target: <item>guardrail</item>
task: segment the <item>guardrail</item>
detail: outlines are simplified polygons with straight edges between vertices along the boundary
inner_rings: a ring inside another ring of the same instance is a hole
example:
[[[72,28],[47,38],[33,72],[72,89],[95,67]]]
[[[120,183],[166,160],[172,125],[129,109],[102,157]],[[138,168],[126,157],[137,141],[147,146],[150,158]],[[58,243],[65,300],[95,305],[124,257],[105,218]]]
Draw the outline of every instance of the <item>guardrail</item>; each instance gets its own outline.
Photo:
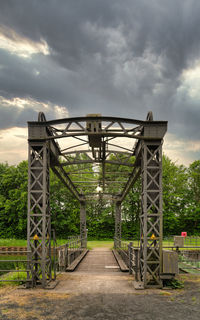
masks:
[[[188,236],[184,237],[175,235],[171,235],[173,236],[165,237],[163,239],[163,247],[165,248],[169,248],[176,247],[175,240],[174,242],[175,237],[177,238],[181,238],[183,239],[182,244],[184,244],[180,247],[194,247],[199,248],[200,246],[200,237],[198,236]]]
[[[123,241],[120,239],[115,237],[114,240],[114,245],[115,249],[120,255],[127,267],[129,267],[129,258],[128,247],[128,243],[124,241]]]
[[[66,271],[67,267],[68,269],[72,263],[85,251],[85,247],[87,242],[87,238],[85,237],[83,238],[79,236],[74,236],[69,238],[66,244],[60,246],[55,248],[56,254],[56,263],[59,270],[60,271]]]
[[[174,238],[171,237],[167,242],[164,238],[162,248],[165,249],[174,250],[178,253],[178,257],[179,263],[178,261],[179,268],[188,272],[196,273],[200,274],[200,237],[187,237],[182,240],[182,245],[177,245],[176,240],[174,243]],[[121,239],[114,237],[114,245],[115,249],[120,255],[122,259],[126,265],[129,269],[129,273],[134,275],[136,281],[140,281],[139,266],[139,254],[140,250],[135,241],[134,242],[122,241]],[[182,237],[176,236],[180,239]]]
[[[127,267],[128,267],[129,271],[130,274],[134,274],[136,280],[139,280],[139,271],[138,273],[139,267],[139,247],[135,247],[133,244],[133,242],[128,243],[127,241],[122,241],[122,240],[115,237],[114,239],[115,249],[120,255]]]
[[[29,255],[32,252],[23,249],[23,253],[22,250],[0,250],[0,256],[9,255],[9,259],[0,259],[0,274],[1,272],[0,282],[27,282],[32,283],[32,274],[31,261]],[[12,255],[22,255],[27,256],[27,259],[14,259],[13,260]],[[6,264],[10,264],[14,265],[14,268],[10,269],[8,267],[8,269],[4,267],[2,269],[2,263]],[[17,277],[13,276],[11,277],[7,277],[9,276],[7,275],[11,273],[17,273]],[[25,274],[26,272],[26,277],[20,277],[24,271]]]

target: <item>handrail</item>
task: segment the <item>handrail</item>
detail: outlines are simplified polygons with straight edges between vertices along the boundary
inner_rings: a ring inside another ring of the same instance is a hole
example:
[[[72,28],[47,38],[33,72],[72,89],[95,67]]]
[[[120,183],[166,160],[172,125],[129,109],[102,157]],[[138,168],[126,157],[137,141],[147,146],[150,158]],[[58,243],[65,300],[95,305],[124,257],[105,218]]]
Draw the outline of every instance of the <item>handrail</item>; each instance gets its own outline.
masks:
[[[87,244],[87,237],[82,237],[80,235],[76,236],[73,236],[73,238],[71,240],[70,237],[66,243],[55,248],[56,254],[57,265],[58,265],[60,271],[66,271],[66,268],[70,266],[73,262],[83,251],[86,248]]]
[[[0,272],[2,272],[6,274],[11,272],[15,272],[19,274],[18,275],[17,279],[9,279],[1,278],[0,276],[0,282],[30,282],[28,283],[32,282],[32,277],[30,276],[32,273],[31,263],[30,256],[28,259],[28,257],[31,252],[32,251],[25,250],[27,251],[7,251],[9,252],[4,251],[0,251],[0,255],[4,256],[7,252],[7,255],[12,255],[14,253],[18,253],[27,255],[27,259],[13,259],[12,260],[12,256],[10,256],[11,259],[0,259],[0,263],[14,263],[18,265],[14,268],[16,269],[10,269],[0,268]],[[27,278],[25,279],[20,278],[19,275],[20,272],[24,272],[27,273]],[[26,265],[22,267],[19,267],[19,263],[22,263]]]
[[[136,281],[138,281],[139,277],[139,247],[135,247],[133,246],[133,242],[127,243],[127,241],[123,241],[120,239],[116,237],[114,238],[115,248],[118,251],[122,258],[125,263],[129,269],[129,273],[132,274],[136,275],[135,276]]]

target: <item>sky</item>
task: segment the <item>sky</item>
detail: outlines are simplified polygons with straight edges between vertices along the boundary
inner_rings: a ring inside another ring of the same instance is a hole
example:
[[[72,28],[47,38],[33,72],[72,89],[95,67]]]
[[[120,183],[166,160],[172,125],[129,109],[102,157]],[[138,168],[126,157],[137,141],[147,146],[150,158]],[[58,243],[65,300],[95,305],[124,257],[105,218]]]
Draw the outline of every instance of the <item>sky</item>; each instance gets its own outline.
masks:
[[[200,157],[200,0],[47,0],[0,0],[0,162],[6,162],[17,165],[20,161],[27,159],[27,121],[37,121],[38,112],[43,110],[48,120],[68,117],[83,116],[89,113],[100,113],[105,116],[114,116],[145,120],[148,111],[152,110],[155,120],[168,120],[168,131],[165,137],[163,148],[165,154],[178,164],[188,165]]]

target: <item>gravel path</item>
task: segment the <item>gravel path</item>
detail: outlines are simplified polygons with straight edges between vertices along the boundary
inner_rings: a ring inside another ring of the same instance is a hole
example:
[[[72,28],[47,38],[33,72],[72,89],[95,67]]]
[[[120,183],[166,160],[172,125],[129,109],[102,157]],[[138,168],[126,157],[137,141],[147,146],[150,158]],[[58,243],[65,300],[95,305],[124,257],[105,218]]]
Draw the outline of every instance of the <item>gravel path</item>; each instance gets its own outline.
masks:
[[[87,256],[90,261],[91,271],[87,264],[86,271],[83,263],[75,273],[60,274],[58,278],[60,281],[58,285],[54,290],[33,289],[26,290],[10,288],[0,289],[0,320],[51,320],[58,319],[77,320],[82,319],[89,320],[98,319],[107,320],[111,319],[120,320],[167,320],[171,319],[182,320],[200,320],[200,278],[195,276],[189,276],[185,275],[181,278],[185,281],[185,288],[180,290],[160,290],[156,289],[137,291],[133,289],[133,277],[125,273],[121,273],[118,268],[114,268],[115,263],[111,256],[107,255],[106,250],[102,250],[102,256],[104,261],[98,271],[95,266],[96,262],[90,257],[93,255],[100,256],[100,250]],[[112,266],[113,268],[105,268],[105,266]]]

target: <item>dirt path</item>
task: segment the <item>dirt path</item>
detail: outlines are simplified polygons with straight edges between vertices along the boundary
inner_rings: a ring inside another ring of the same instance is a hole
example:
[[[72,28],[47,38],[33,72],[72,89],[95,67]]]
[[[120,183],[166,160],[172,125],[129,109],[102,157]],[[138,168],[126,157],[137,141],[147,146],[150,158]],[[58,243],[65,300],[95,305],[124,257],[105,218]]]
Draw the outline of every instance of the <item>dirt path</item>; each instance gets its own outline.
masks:
[[[125,273],[121,273],[116,266],[115,261],[112,256],[107,251],[102,249],[93,251],[87,256],[87,260],[79,266],[78,270],[73,273],[60,274],[57,278],[61,281],[54,290],[33,289],[29,290],[16,289],[10,288],[0,289],[0,319],[3,320],[51,320],[58,319],[77,320],[82,319],[89,320],[98,319],[107,320],[111,319],[120,320],[167,320],[171,319],[182,320],[200,320],[200,278],[193,276],[184,276],[185,288],[180,290],[151,290],[135,291],[133,287],[133,277]],[[100,257],[102,257],[100,265],[99,264]]]

